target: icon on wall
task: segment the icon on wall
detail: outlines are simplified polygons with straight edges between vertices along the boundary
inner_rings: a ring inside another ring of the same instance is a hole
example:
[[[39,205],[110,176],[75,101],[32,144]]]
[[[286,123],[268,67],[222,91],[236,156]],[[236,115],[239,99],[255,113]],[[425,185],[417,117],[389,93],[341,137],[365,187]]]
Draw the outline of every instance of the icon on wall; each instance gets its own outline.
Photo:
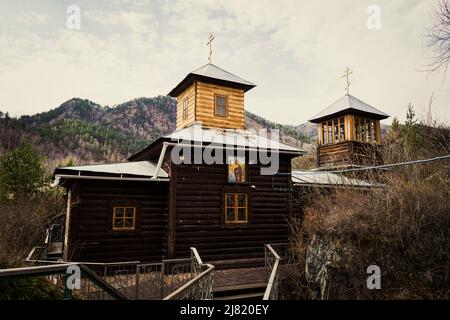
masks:
[[[231,183],[245,183],[246,181],[246,169],[245,158],[243,157],[239,157],[229,156],[228,159],[228,182]]]

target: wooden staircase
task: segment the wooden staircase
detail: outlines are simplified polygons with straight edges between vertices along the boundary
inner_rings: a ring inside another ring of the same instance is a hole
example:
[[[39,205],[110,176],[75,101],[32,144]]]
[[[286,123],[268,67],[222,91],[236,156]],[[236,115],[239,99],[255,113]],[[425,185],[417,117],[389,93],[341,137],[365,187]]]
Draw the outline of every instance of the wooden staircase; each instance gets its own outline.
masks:
[[[262,300],[267,284],[265,280],[265,271],[264,267],[255,267],[253,268],[247,268],[225,269],[215,271],[212,292],[214,300]]]
[[[257,283],[245,284],[219,287],[213,288],[213,300],[262,300],[266,286],[266,283],[262,282]]]

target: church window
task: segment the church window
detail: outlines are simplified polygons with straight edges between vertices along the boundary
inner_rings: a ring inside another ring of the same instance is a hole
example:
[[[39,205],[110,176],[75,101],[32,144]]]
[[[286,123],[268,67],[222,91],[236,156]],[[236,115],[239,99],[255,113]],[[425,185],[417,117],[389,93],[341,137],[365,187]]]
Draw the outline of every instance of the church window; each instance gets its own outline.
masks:
[[[225,193],[225,221],[227,224],[238,223],[248,223],[248,198],[246,193]]]
[[[338,128],[339,130],[338,125],[338,121],[339,120],[335,119],[333,121],[333,126],[334,138],[333,142],[336,143],[340,142],[339,141]]]
[[[226,117],[227,115],[227,97],[223,95],[215,95],[215,116]]]
[[[136,208],[134,207],[114,207],[113,210],[113,230],[121,231],[124,230],[133,230],[135,229],[136,219]]]
[[[377,126],[375,121],[373,119],[371,122],[371,125],[373,129],[373,142],[376,143],[377,143]]]
[[[332,143],[332,123],[333,122],[329,121],[327,126],[328,128],[328,138],[327,143],[330,144]]]
[[[340,117],[342,118],[339,118],[339,141],[341,142],[345,141],[345,122],[344,117]]]

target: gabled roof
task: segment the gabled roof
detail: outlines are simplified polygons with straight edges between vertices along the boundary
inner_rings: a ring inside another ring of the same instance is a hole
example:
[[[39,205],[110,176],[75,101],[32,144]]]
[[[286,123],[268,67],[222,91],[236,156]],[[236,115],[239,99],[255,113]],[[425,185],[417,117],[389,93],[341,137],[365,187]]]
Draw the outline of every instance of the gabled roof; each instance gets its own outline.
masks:
[[[142,154],[154,148],[161,148],[162,142],[181,143],[199,143],[203,146],[209,147],[220,146],[234,147],[237,149],[260,149],[264,150],[268,149],[270,151],[295,155],[301,155],[305,152],[299,148],[285,144],[257,134],[254,130],[230,129],[222,129],[202,126],[199,124],[193,124],[191,126],[177,130],[158,139],[142,150],[133,155],[128,158],[129,162],[135,159],[139,159]]]
[[[62,167],[55,168],[54,176],[61,174],[80,176],[97,174],[95,175],[118,177],[153,177],[156,171],[156,165],[149,161],[139,161],[137,162],[132,162],[90,165],[80,166]],[[168,174],[161,169],[160,168],[158,178],[168,178]]]
[[[351,95],[347,94],[342,97],[323,110],[318,114],[308,121],[317,123],[323,120],[336,116],[351,112],[365,114],[377,119],[384,119],[389,117],[389,115],[375,108]]]
[[[196,80],[202,81],[204,82],[222,85],[240,89],[247,91],[256,86],[256,85],[235,75],[212,64],[208,63],[200,68],[189,73],[168,95],[173,97],[177,97],[181,93]]]
[[[249,148],[272,149],[281,151],[301,154],[303,151],[299,148],[285,144],[257,134],[254,130],[230,129],[222,129],[202,126],[198,124],[193,125],[176,131],[163,137],[167,139],[176,142],[190,141],[191,142],[200,142],[207,145],[212,144],[224,145]]]
[[[375,187],[379,187],[383,185],[378,184],[374,184],[370,182],[363,180],[355,179],[329,172],[325,171],[310,171],[292,170],[292,181],[294,185],[315,186],[331,187],[332,186],[357,187],[364,188]]]

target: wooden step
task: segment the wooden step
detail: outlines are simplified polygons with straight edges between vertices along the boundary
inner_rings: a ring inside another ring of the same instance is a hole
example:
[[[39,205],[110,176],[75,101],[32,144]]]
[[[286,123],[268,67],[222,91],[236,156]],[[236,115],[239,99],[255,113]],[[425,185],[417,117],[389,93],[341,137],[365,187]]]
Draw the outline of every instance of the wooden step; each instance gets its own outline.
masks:
[[[209,261],[207,262],[213,265],[214,265],[216,270],[232,269],[247,268],[263,267],[264,265],[264,258],[248,258],[246,259],[221,260]]]
[[[252,289],[261,289],[265,290],[266,286],[266,283],[262,282],[258,282],[260,283],[256,283],[244,284],[227,286],[217,287],[213,288],[213,292],[215,293],[231,291],[245,290]]]
[[[226,296],[221,297],[213,298],[213,300],[260,300],[263,298],[264,294],[264,292],[257,292],[255,293],[250,293],[234,295]]]

